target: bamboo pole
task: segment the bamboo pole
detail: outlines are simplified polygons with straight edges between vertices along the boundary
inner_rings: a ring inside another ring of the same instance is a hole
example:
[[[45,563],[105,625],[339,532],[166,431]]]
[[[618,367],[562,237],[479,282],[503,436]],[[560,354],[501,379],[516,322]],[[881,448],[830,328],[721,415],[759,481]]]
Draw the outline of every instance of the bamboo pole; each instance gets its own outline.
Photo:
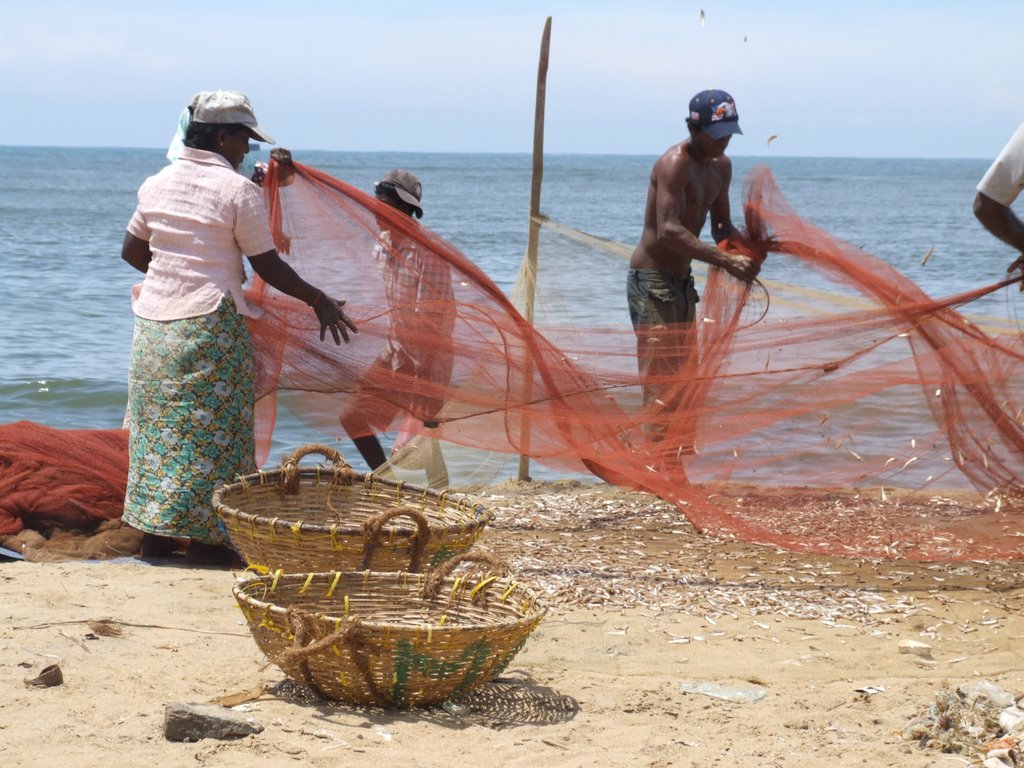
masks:
[[[542,36],[538,69],[533,150],[529,229],[526,257],[527,266],[525,285],[524,317],[532,325],[534,321],[534,307],[536,283],[537,258],[540,224],[540,201],[543,172],[543,151],[546,81],[548,68],[551,21],[550,15],[546,20]],[[526,387],[524,402],[529,402],[533,370],[532,362],[527,353],[524,359],[524,380]],[[521,482],[529,479],[529,457],[526,452],[519,456],[518,478]],[[524,416],[521,426],[521,447],[528,450],[531,427],[529,419]]]

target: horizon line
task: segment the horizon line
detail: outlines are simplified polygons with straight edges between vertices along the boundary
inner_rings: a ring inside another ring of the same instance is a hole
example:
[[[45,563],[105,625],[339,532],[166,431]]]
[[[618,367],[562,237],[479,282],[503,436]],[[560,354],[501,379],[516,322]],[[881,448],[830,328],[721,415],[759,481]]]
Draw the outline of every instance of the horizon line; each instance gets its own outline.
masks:
[[[833,155],[758,154],[729,152],[729,158],[759,159],[854,160],[923,160],[946,161],[980,161],[991,163],[991,158],[959,156],[955,157],[941,156],[905,156]],[[333,149],[289,147],[292,152],[314,152],[348,154],[429,155],[477,155],[532,156],[532,152],[527,150],[481,150],[477,151],[429,150],[347,149]],[[167,152],[166,147],[99,145],[0,144],[0,149],[67,150],[117,150]],[[617,152],[551,151],[545,151],[544,157],[570,156],[593,157],[659,157],[661,152]],[[265,151],[262,144],[256,151]]]

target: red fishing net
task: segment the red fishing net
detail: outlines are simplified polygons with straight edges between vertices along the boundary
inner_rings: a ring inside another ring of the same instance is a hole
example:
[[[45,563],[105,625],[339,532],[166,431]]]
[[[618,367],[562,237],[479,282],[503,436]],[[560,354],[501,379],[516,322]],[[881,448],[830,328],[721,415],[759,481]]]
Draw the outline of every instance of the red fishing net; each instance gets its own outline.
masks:
[[[93,532],[104,520],[117,520],[122,514],[127,478],[127,432],[123,430],[61,430],[26,421],[0,425],[0,536],[14,535],[27,528],[48,533],[55,531]]]
[[[665,346],[698,344],[699,362],[689,374],[657,382],[677,391],[678,410],[642,405],[636,362],[636,337],[623,311],[596,318],[577,315],[573,296],[607,284],[610,306],[624,293],[624,265],[613,248],[546,222],[536,271],[525,274],[544,310],[531,326],[493,281],[452,245],[367,194],[314,169],[299,165],[296,183],[280,188],[272,171],[267,182],[277,243],[302,276],[343,298],[360,331],[349,345],[320,344],[313,314],[302,304],[254,286],[268,315],[252,325],[261,361],[263,405],[268,406],[277,391],[301,390],[288,404],[312,429],[334,438],[346,436],[339,419],[356,396],[368,424],[393,431],[415,425],[467,462],[466,449],[524,455],[557,471],[588,472],[616,485],[643,490],[674,502],[700,530],[802,550],[853,555],[948,559],[1024,556],[1016,491],[1020,483],[1024,443],[1020,420],[1021,336],[1005,327],[987,329],[959,311],[974,299],[1005,287],[1009,281],[935,301],[892,267],[802,220],[787,204],[766,168],[750,174],[744,208],[748,235],[767,251],[766,278],[782,259],[794,260],[836,285],[835,293],[799,290],[765,281],[749,288],[714,269],[705,278],[695,332],[666,332]],[[428,283],[449,275],[452,301],[396,302],[377,245],[384,230],[410,276]],[[397,342],[419,364],[380,366]],[[908,500],[898,489],[924,489],[928,503]],[[645,435],[644,424],[658,424],[664,438],[655,444]],[[433,353],[444,357],[444,365],[422,365]],[[686,454],[695,428],[697,454]]]
[[[525,262],[520,284],[535,293],[536,316],[532,325],[487,275],[457,249],[412,219],[321,171],[297,164],[295,182],[281,187],[273,162],[265,183],[277,247],[304,278],[340,299],[359,330],[349,344],[322,343],[310,308],[253,280],[248,291],[267,314],[251,324],[259,369],[257,419],[261,463],[266,459],[279,395],[318,440],[345,439],[376,431],[420,432],[464,468],[493,454],[525,455],[557,472],[590,473],[614,485],[647,491],[676,504],[681,514],[701,531],[815,553],[935,560],[1024,557],[1024,530],[1018,493],[1024,468],[1024,434],[1021,423],[1024,348],[1013,324],[964,315],[964,306],[1010,281],[949,298],[932,299],[891,266],[811,225],[790,209],[766,168],[752,172],[746,188],[745,227],[766,258],[761,281],[749,287],[712,268],[704,277],[695,330],[664,332],[663,347],[698,345],[698,363],[684,374],[640,381],[635,336],[625,309],[625,248],[544,220],[537,263]],[[836,291],[802,289],[771,281],[772,273],[787,260],[820,274]],[[678,407],[643,406],[640,386],[661,384]],[[608,296],[608,311],[595,315],[579,297],[584,292]],[[75,464],[109,472],[123,493],[124,466],[106,468],[84,457]],[[653,443],[644,426],[655,424],[663,434]]]

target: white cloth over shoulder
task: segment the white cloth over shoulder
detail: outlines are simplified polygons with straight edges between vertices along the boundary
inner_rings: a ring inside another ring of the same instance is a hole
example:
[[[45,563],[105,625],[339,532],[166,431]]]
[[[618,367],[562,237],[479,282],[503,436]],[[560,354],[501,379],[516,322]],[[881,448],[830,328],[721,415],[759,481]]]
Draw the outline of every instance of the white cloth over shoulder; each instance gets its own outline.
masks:
[[[184,141],[185,134],[191,118],[191,114],[188,107],[180,113],[177,129],[169,145],[166,155],[168,162],[175,162],[185,148]]]
[[[977,190],[993,200],[1005,206],[1011,206],[1024,187],[1024,123],[1016,131],[986,173],[978,185]]]

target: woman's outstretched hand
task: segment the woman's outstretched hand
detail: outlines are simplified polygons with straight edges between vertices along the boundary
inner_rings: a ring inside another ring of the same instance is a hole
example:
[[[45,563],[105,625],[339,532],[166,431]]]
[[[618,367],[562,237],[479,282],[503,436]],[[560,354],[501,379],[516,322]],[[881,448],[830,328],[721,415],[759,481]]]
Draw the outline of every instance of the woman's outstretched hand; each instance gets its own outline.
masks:
[[[344,300],[339,301],[321,293],[312,306],[320,322],[320,340],[325,341],[327,329],[329,329],[336,344],[340,345],[342,338],[347,344],[349,340],[348,329],[357,334],[358,329],[343,311]]]

